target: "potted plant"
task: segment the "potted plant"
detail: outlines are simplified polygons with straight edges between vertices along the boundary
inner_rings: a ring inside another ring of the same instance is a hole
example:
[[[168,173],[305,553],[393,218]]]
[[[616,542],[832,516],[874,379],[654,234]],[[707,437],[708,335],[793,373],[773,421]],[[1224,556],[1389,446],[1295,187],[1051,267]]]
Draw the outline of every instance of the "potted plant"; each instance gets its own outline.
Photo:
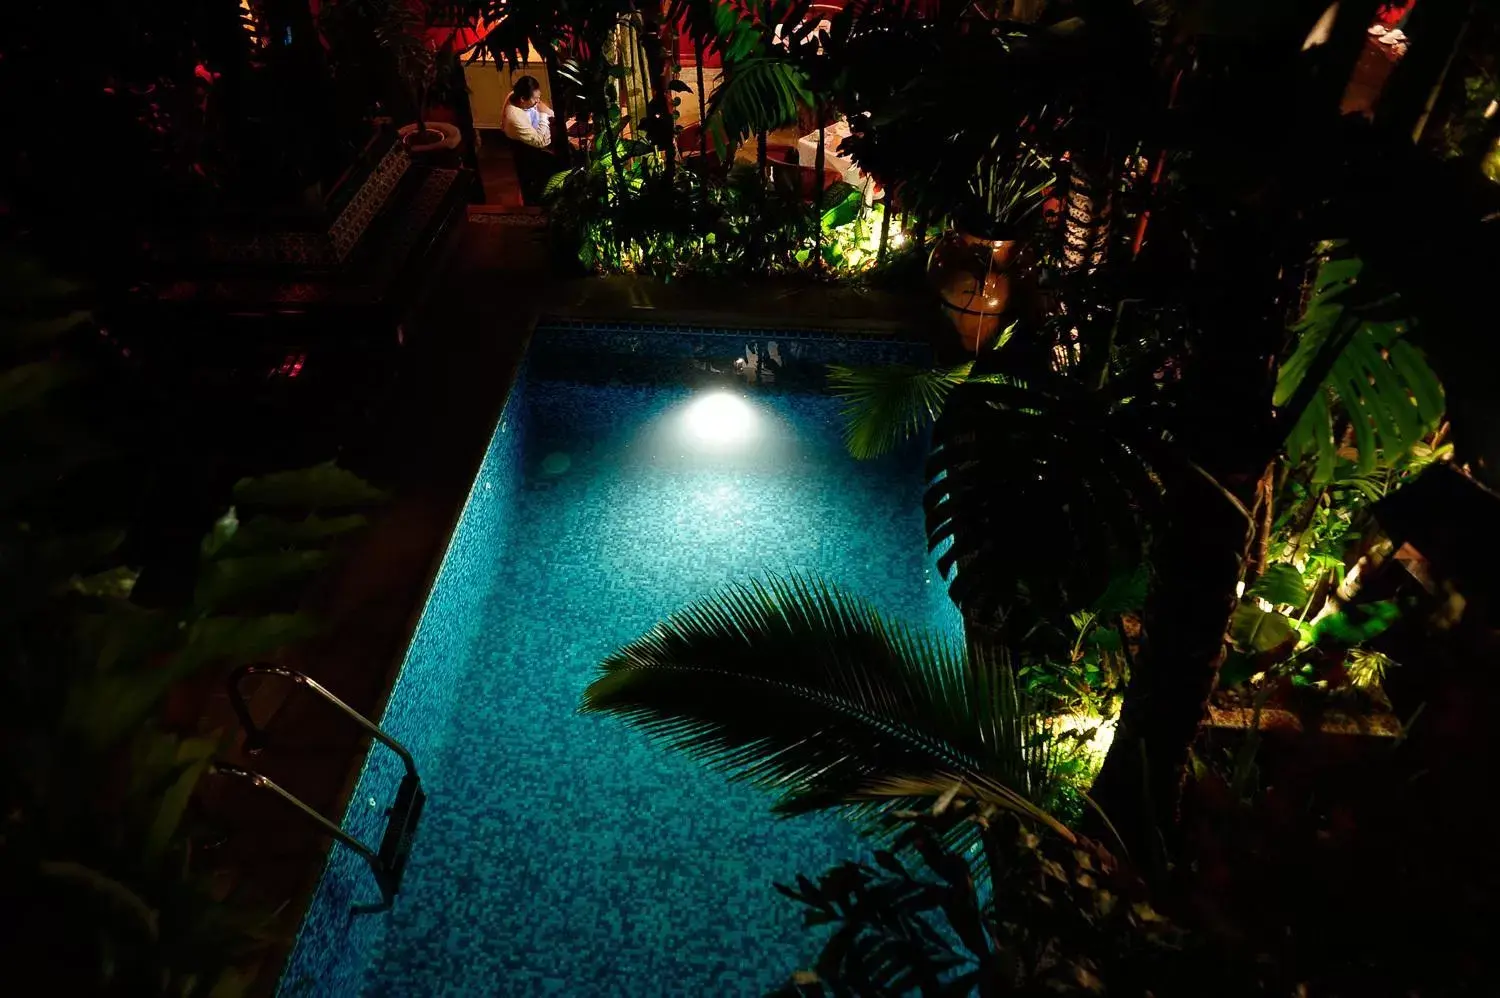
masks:
[[[438,24],[442,19],[455,20],[460,14],[452,4],[422,3],[417,0],[366,0],[366,9],[372,17],[376,36],[393,57],[397,77],[406,91],[416,120],[398,129],[408,153],[416,154],[456,148],[460,139],[459,129],[449,123],[427,121],[428,105],[440,75],[454,55],[453,46],[460,27]]]
[[[976,352],[998,334],[1016,299],[1019,283],[1024,279],[1017,265],[1031,218],[1040,209],[1055,179],[1050,160],[1026,144],[1013,154],[987,156],[970,176],[967,191],[950,215],[952,226],[935,244],[928,261],[928,277],[967,351]]]

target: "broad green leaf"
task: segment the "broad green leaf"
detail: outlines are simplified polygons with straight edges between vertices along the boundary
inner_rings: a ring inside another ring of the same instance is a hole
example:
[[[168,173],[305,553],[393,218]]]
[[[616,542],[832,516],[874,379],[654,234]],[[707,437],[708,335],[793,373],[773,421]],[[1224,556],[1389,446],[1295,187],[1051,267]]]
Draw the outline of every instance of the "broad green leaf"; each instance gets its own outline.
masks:
[[[126,600],[107,599],[99,611],[80,615],[77,619],[76,634],[86,667],[91,671],[106,672],[119,668],[132,668],[170,647],[180,633],[168,616],[161,612],[139,606]]]
[[[92,314],[85,310],[75,310],[61,314],[43,317],[33,317],[29,316],[11,317],[0,316],[0,347],[16,350],[25,349],[55,339],[92,319]]]
[[[1297,632],[1293,621],[1280,613],[1264,611],[1252,602],[1244,601],[1237,606],[1230,620],[1230,636],[1236,648],[1246,652],[1263,653],[1284,648],[1289,651],[1296,642]]]
[[[224,554],[242,554],[261,553],[288,548],[318,545],[336,536],[365,527],[370,521],[360,514],[325,517],[314,514],[299,520],[287,520],[275,516],[261,515],[240,524],[233,538],[225,547]]]
[[[33,543],[25,529],[12,534],[9,524],[0,525],[0,544],[13,545],[25,553],[19,567],[0,578],[0,618],[25,610],[69,587],[72,580],[92,573],[102,559],[117,549],[124,539],[123,532],[107,529],[72,535],[45,537]]]
[[[1314,459],[1313,483],[1323,485],[1333,479],[1335,462],[1334,426],[1343,425],[1333,406],[1343,409],[1353,433],[1359,472],[1364,473],[1393,465],[1421,442],[1442,417],[1444,409],[1441,385],[1419,350],[1404,339],[1405,325],[1388,319],[1398,301],[1358,282],[1363,265],[1356,257],[1325,259],[1315,277],[1313,292],[1299,322],[1293,327],[1297,335],[1297,347],[1280,367],[1273,403],[1284,406],[1296,393],[1329,343],[1352,333],[1331,366],[1321,388],[1287,433],[1287,454],[1294,464]]]
[[[71,372],[61,364],[41,361],[21,365],[0,371],[0,416],[23,409],[36,403],[46,395],[71,379]]]
[[[1354,646],[1374,638],[1392,626],[1401,617],[1401,610],[1394,600],[1383,600],[1369,603],[1348,605],[1336,612],[1317,620],[1313,626],[1313,642],[1320,646],[1330,645]]]
[[[548,178],[543,188],[542,194],[544,198],[553,196],[561,191],[564,185],[573,174],[573,171],[559,171]]]
[[[1228,689],[1240,686],[1247,682],[1259,669],[1254,656],[1232,648],[1227,651],[1219,672],[1219,685],[1223,688]]]
[[[287,551],[270,554],[220,558],[205,565],[201,570],[194,595],[194,603],[198,610],[206,612],[221,609],[244,597],[257,595],[282,583],[314,572],[327,563],[328,556],[324,551]]]
[[[1100,616],[1111,616],[1139,610],[1144,607],[1148,591],[1149,571],[1144,563],[1127,572],[1115,574],[1109,581],[1104,591],[1094,605],[1093,612]]]
[[[824,192],[820,203],[822,207],[821,226],[826,231],[852,222],[859,216],[863,203],[863,196],[861,191],[846,182],[841,181],[828,187]]]
[[[1301,575],[1293,565],[1282,563],[1269,566],[1262,575],[1255,580],[1245,595],[1263,599],[1276,606],[1287,605],[1300,608],[1306,604],[1308,597]]]
[[[116,668],[73,684],[64,715],[66,727],[97,748],[111,745],[146,721],[173,686],[212,662],[230,666],[260,660],[281,648],[317,633],[316,623],[306,615],[276,614],[252,617],[207,617],[188,625],[182,646],[171,656],[129,669]]]
[[[75,577],[69,585],[73,590],[87,596],[106,597],[118,599],[128,598],[139,576],[139,572],[124,566],[118,566],[86,577]]]
[[[249,505],[314,509],[370,505],[383,502],[388,495],[351,472],[338,467],[333,461],[304,469],[274,473],[262,477],[241,479],[234,487],[234,497],[237,502]]]
[[[200,546],[201,555],[206,558],[212,558],[233,539],[239,527],[239,521],[235,508],[231,506],[223,516],[218,519],[209,533],[203,539]]]
[[[216,740],[203,738],[188,738],[177,743],[174,761],[182,770],[164,795],[148,830],[145,843],[147,856],[153,861],[162,858],[175,836],[192,794],[218,748]]]

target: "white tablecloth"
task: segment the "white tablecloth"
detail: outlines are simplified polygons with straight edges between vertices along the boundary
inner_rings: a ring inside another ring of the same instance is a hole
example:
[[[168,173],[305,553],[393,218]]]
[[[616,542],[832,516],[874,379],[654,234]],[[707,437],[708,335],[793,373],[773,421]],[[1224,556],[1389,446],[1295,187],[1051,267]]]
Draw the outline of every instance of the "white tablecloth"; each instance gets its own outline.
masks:
[[[852,161],[838,151],[843,140],[851,135],[849,125],[844,120],[825,127],[824,154],[825,168],[837,170],[845,181],[856,187],[866,186],[866,179]],[[818,135],[815,131],[800,138],[797,143],[799,166],[815,167]]]

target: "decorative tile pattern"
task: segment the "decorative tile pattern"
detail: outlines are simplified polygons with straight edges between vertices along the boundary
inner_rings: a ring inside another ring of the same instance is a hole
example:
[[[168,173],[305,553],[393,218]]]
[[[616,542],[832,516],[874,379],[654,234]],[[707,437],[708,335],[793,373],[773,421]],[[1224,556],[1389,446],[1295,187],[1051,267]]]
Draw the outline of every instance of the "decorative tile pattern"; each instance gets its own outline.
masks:
[[[389,199],[397,184],[410,166],[412,161],[400,142],[394,143],[329,229],[327,235],[335,260],[342,262]]]
[[[343,262],[373,220],[385,206],[399,181],[412,163],[400,143],[394,143],[326,231],[211,232],[206,236],[207,256],[215,262],[245,264],[272,264],[306,266],[331,266]]]
[[[437,212],[459,176],[459,171],[452,169],[435,168],[428,171],[417,191],[401,209],[401,214],[395,225],[380,241],[380,261],[369,276],[369,283],[378,285],[387,280],[403,265],[419,237],[428,230]]]
[[[472,224],[506,226],[539,229],[545,229],[549,223],[546,215],[537,213],[516,212],[470,211],[467,216],[467,221]]]
[[[855,463],[843,451],[836,401],[784,385],[739,385],[760,433],[740,449],[702,451],[683,431],[692,378],[654,385],[539,376],[553,347],[601,350],[641,331],[611,328],[559,338],[540,332],[470,495],[383,722],[416,753],[429,796],[402,894],[390,915],[348,917],[349,904],[374,897],[372,878],[343,848],[332,856],[280,988],[283,995],[436,996],[440,995],[697,996],[758,995],[810,958],[817,944],[770,884],[861,854],[864,846],[837,818],[773,819],[765,795],[731,783],[614,721],[576,715],[577,700],[600,658],[674,610],[725,583],[774,571],[814,570],[870,597],[891,615],[956,636],[959,624],[923,548],[919,443],[879,462]],[[400,772],[397,761],[376,747],[345,818],[345,827],[372,838]],[[890,344],[777,334],[778,352],[872,363]],[[771,333],[650,331],[650,346],[680,352],[770,343]]]

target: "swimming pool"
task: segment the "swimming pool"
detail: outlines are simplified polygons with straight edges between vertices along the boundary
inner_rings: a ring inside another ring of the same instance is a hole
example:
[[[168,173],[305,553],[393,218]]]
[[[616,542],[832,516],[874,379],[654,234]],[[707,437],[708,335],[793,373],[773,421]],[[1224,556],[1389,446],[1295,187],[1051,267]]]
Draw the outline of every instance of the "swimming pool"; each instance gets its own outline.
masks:
[[[615,720],[575,713],[599,660],[670,613],[727,582],[793,570],[816,571],[901,618],[957,635],[960,623],[923,548],[921,450],[917,444],[878,462],[855,462],[843,451],[837,403],[821,392],[826,363],[923,363],[921,344],[794,334],[562,325],[538,329],[455,531],[381,723],[414,753],[428,796],[401,894],[387,914],[350,915],[350,906],[379,900],[373,877],[352,852],[335,847],[281,981],[280,995],[495,995],[644,996],[759,995],[808,963],[818,944],[773,886],[864,852],[853,830],[835,816],[774,819],[766,796],[668,751]],[[402,770],[396,758],[378,746],[365,765],[343,826],[366,840],[377,840]]]

